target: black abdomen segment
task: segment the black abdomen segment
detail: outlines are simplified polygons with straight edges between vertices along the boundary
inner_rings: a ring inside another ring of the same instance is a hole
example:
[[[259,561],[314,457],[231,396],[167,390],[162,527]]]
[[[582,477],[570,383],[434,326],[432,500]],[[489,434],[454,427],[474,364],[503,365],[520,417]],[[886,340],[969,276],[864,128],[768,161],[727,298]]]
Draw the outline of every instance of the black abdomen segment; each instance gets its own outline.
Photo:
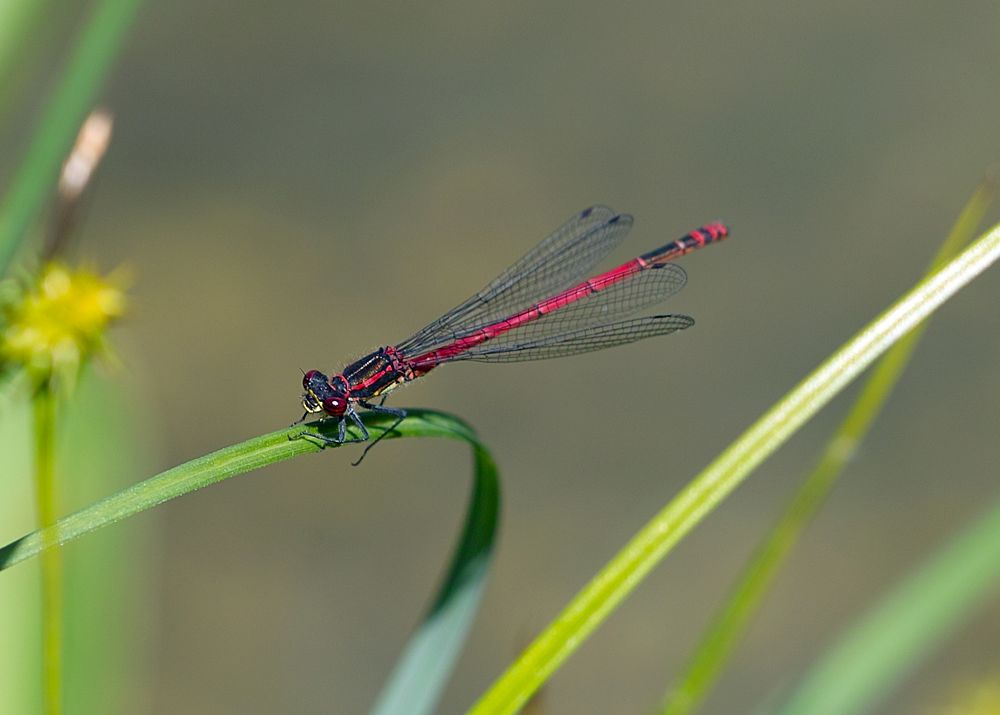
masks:
[[[720,222],[713,222],[691,232],[682,238],[642,255],[639,259],[644,265],[648,264],[652,267],[666,263],[711,243],[724,239],[729,235],[729,228]]]

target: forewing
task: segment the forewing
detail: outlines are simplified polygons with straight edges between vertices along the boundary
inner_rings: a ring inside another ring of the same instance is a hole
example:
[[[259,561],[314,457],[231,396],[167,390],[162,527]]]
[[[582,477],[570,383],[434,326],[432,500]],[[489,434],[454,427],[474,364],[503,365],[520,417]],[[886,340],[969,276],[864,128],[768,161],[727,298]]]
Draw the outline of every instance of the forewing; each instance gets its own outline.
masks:
[[[634,221],[628,214],[617,214],[607,206],[593,206],[576,215],[476,294],[396,347],[404,354],[414,356],[430,351],[451,341],[456,335],[465,334],[527,308],[542,299],[566,289],[583,278],[625,238]]]

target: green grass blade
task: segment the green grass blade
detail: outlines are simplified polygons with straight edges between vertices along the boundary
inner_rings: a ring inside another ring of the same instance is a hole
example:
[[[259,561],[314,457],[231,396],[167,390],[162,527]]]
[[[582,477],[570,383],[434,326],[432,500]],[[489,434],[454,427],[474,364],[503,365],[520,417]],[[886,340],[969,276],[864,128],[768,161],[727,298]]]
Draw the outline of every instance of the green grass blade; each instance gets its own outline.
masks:
[[[863,439],[901,376],[927,324],[925,321],[901,339],[880,359],[845,419],[834,433],[816,466],[808,476],[763,544],[759,547],[727,600],[713,620],[691,658],[677,685],[665,698],[662,715],[688,715],[700,705],[719,676],[776,575],[807,524],[819,509],[840,473]],[[988,179],[980,185],[967,203],[930,265],[929,273],[933,273],[954,257],[972,238],[994,198],[995,186]]]
[[[32,41],[37,41],[42,20],[52,0],[3,0],[0,4],[0,124],[2,124],[13,102],[13,97],[23,82],[22,77],[29,58],[35,55]]]
[[[475,480],[463,532],[448,573],[432,606],[418,629],[411,638],[372,711],[373,715],[421,715],[433,713],[478,609],[489,568],[499,519],[500,494],[498,474],[490,454],[480,447],[475,447]]]
[[[1000,226],[997,226],[932,276],[924,280],[834,354],[759,419],[669,503],[596,576],[469,711],[477,715],[516,712],[534,692],[636,586],[671,548],[709,513],[765,459],[887,349],[966,284],[1000,257]]]
[[[318,451],[322,448],[309,438],[292,438],[304,434],[321,434],[329,436],[336,430],[334,425],[315,422],[307,425],[290,427],[239,443],[190,461],[134,485],[61,519],[51,526],[26,535],[0,549],[0,571],[35,556],[50,545],[62,545],[96,529],[129,517],[167,501],[220,481],[305,453]],[[434,411],[411,409],[407,418],[389,434],[386,438],[428,436],[464,440],[478,449],[483,449],[471,428],[457,418]],[[366,424],[373,430],[386,429],[396,420],[394,416],[365,414]],[[350,427],[349,434],[357,436],[356,428]]]
[[[866,617],[846,634],[811,670],[780,712],[784,715],[833,715],[865,712],[919,664],[1000,582],[1000,503],[999,499],[986,514],[956,537],[888,596]]]
[[[77,44],[70,56],[66,70],[56,88],[25,156],[0,207],[0,275],[4,274],[28,228],[43,209],[56,184],[61,165],[70,149],[83,120],[92,107],[92,103],[139,5],[140,0],[98,0],[82,31]]]

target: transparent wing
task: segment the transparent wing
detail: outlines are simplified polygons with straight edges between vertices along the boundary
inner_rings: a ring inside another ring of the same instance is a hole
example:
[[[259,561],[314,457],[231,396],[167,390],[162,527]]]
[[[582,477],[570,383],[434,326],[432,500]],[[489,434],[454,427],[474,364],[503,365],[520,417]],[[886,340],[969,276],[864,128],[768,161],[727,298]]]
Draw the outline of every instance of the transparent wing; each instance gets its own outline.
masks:
[[[580,212],[476,294],[396,347],[405,354],[416,355],[432,350],[452,340],[455,335],[466,334],[481,326],[493,323],[532,305],[542,299],[566,289],[583,278],[625,238],[634,221],[628,214],[617,214],[607,206],[594,206]]]
[[[485,343],[451,359],[470,360],[485,362],[512,362],[563,357],[630,343],[651,337],[668,334],[694,325],[694,319],[685,315],[660,315],[632,319],[605,325],[595,326],[521,342],[503,344]]]
[[[677,264],[666,264],[659,268],[649,269],[625,279],[602,286],[599,280],[589,280],[591,292],[521,325],[517,325],[517,319],[503,320],[490,324],[496,334],[486,342],[469,349],[467,353],[440,355],[433,351],[407,356],[411,364],[417,367],[435,365],[459,359],[470,359],[466,354],[501,352],[543,339],[547,336],[569,334],[591,326],[608,323],[636,312],[650,305],[661,302],[681,289],[686,284],[686,272]],[[446,345],[475,334],[474,330],[466,333],[441,336]],[[570,289],[569,293],[575,293],[575,289]]]

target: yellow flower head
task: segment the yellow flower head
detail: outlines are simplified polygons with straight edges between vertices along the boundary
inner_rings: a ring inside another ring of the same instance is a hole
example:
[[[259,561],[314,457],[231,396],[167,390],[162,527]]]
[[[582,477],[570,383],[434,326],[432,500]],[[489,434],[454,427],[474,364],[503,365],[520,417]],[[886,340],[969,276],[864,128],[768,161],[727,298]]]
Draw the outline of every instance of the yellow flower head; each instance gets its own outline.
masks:
[[[103,334],[109,323],[122,315],[126,307],[121,276],[102,277],[90,269],[72,269],[60,264],[50,264],[42,272],[36,284],[23,292],[6,306],[6,323],[0,341],[0,354],[5,362],[20,364],[37,374],[49,374],[68,370],[74,372],[84,358],[102,347]]]

